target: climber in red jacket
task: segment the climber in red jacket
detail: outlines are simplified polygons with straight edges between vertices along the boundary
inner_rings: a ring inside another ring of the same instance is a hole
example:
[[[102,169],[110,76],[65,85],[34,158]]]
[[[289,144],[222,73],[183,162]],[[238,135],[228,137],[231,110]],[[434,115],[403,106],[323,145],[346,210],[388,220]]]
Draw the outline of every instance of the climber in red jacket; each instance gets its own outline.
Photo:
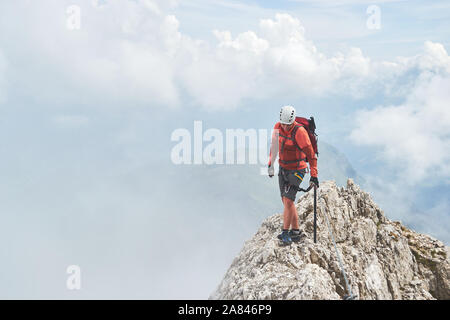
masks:
[[[268,168],[268,173],[269,177],[273,177],[274,173],[274,163],[278,153],[280,154],[279,163],[279,184],[282,201],[284,205],[283,220],[283,228],[282,232],[278,237],[282,242],[282,244],[289,244],[293,241],[297,243],[300,239],[300,235],[297,212],[294,203],[296,194],[306,172],[307,166],[306,160],[308,160],[311,177],[309,183],[319,187],[317,165],[317,158],[307,132],[304,127],[295,121],[296,117],[295,110],[292,106],[283,106],[280,112],[280,122],[275,123],[271,144]]]

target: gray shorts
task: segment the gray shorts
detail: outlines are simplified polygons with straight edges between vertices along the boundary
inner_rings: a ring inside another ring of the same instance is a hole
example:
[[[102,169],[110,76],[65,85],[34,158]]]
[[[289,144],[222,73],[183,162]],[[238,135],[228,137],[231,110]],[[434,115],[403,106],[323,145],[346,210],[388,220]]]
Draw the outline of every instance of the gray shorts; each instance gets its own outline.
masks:
[[[306,171],[305,169],[299,170],[288,170],[284,169],[280,166],[278,175],[279,181],[279,185],[281,197],[285,197],[295,201],[296,193],[298,192],[298,188],[303,180]]]

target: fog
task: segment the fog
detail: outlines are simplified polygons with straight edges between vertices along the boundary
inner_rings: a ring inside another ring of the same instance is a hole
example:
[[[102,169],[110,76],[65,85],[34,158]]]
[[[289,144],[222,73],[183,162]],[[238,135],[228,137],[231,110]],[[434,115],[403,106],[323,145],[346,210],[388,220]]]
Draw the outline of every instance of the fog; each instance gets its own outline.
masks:
[[[205,299],[212,293],[246,240],[252,236],[266,217],[282,211],[277,179],[261,174],[261,164],[199,165],[174,165],[171,160],[171,150],[177,143],[170,141],[170,130],[185,126],[182,120],[169,124],[152,122],[154,111],[140,111],[133,115],[134,111],[118,111],[121,116],[109,116],[87,112],[88,123],[62,126],[45,113],[30,113],[25,122],[15,111],[4,115],[8,122],[2,129],[10,138],[3,140],[2,174],[4,178],[0,184],[2,221],[0,239],[5,249],[1,251],[2,271],[0,297],[5,298],[122,299]],[[329,173],[333,171],[338,179],[353,171],[346,159],[340,154],[336,161],[337,150],[323,143],[322,178],[331,178]],[[66,268],[75,264],[81,268],[81,290],[68,290]]]
[[[70,1],[3,1],[0,5],[0,237],[0,298],[59,299],[205,299],[216,288],[235,256],[265,218],[282,211],[277,179],[264,176],[265,159],[239,165],[175,164],[170,155],[177,142],[170,139],[174,130],[185,129],[194,135],[194,121],[202,121],[204,130],[216,129],[223,134],[229,129],[271,130],[278,120],[280,106],[292,103],[300,116],[315,117],[319,139],[319,181],[333,179],[341,186],[351,176],[368,191],[390,219],[398,219],[419,232],[425,232],[445,242],[450,242],[448,141],[448,92],[450,59],[444,46],[447,36],[432,25],[420,30],[422,38],[408,47],[396,32],[379,33],[373,43],[373,29],[347,33],[365,18],[365,10],[352,10],[351,19],[340,19],[329,35],[329,19],[321,7],[300,10],[264,9],[239,5],[228,11],[224,2],[209,4],[202,1],[190,8],[173,1],[81,1],[74,6]],[[81,290],[69,290],[67,268],[73,264],[81,268]],[[392,17],[404,17],[405,10],[400,3]],[[386,61],[372,58],[376,51],[386,57]],[[412,31],[399,19],[400,30]],[[334,33],[351,36],[335,39]],[[425,152],[416,152],[418,141]],[[307,26],[301,21],[307,11]],[[383,43],[397,43],[387,49]],[[354,45],[370,43],[369,48]],[[407,22],[418,20],[413,14]],[[320,40],[310,37],[318,32]],[[433,42],[426,35],[432,31]],[[436,7],[435,15],[444,12]]]

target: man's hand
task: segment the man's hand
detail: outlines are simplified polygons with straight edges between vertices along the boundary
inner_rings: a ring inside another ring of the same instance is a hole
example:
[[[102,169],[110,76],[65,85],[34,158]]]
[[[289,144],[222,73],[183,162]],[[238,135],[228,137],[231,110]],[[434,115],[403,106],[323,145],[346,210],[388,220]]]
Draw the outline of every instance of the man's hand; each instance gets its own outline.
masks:
[[[309,183],[310,181],[310,185],[313,184],[318,188],[319,186],[319,182],[317,177],[311,177]]]
[[[274,175],[274,166],[270,166],[269,164],[268,169],[268,174],[271,179]]]

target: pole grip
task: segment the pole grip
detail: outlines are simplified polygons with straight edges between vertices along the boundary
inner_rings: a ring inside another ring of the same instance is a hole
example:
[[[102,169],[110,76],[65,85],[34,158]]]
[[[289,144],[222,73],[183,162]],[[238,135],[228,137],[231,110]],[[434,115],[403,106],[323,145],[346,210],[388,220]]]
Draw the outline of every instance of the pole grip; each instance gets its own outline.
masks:
[[[298,191],[305,192],[309,192],[311,190],[312,186],[311,184],[307,189],[304,189],[299,187],[298,190]]]

